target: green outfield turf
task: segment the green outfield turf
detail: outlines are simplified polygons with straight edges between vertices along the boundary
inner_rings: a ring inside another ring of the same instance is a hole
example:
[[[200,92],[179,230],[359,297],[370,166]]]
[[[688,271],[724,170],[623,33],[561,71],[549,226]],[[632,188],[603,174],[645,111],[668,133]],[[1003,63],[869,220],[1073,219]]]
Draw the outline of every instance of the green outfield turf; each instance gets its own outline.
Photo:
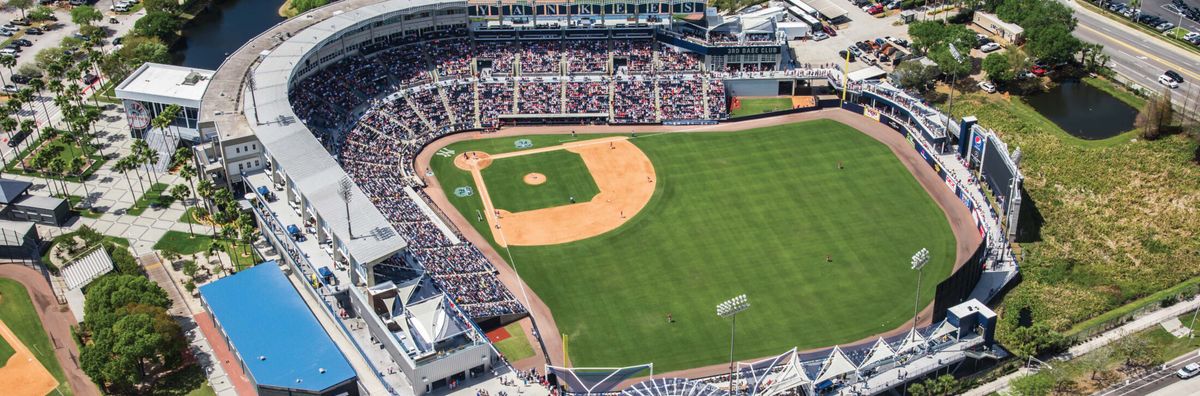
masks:
[[[600,191],[580,155],[566,150],[557,150],[542,153],[499,159],[495,160],[481,172],[496,208],[514,212],[533,210],[570,204],[570,198],[574,198],[577,203],[590,201]],[[530,185],[524,182],[525,175],[534,172],[545,175],[545,183],[538,185]]]
[[[791,98],[785,97],[780,97],[776,98],[738,98],[740,107],[731,111],[731,117],[747,116],[769,112],[788,110],[792,108],[792,103]]]
[[[909,264],[912,253],[927,247],[932,253],[922,286],[921,305],[931,302],[936,284],[950,273],[954,257],[954,238],[944,214],[887,147],[843,124],[823,120],[733,133],[640,135],[633,142],[651,158],[658,178],[657,189],[648,206],[619,229],[579,242],[539,247],[515,247],[510,251],[523,278],[551,309],[560,330],[570,335],[569,352],[574,366],[615,366],[653,362],[656,373],[727,362],[730,324],[714,315],[717,303],[745,292],[753,305],[737,320],[737,359],[750,359],[784,352],[794,346],[806,349],[853,341],[901,326],[911,319],[916,276]],[[471,186],[470,175],[454,167],[450,157],[435,157],[432,165],[453,204],[466,215],[480,209],[479,196],[457,198],[452,193],[455,186]],[[456,143],[447,148],[457,152],[484,147],[511,147],[514,137]],[[492,235],[484,222],[473,223],[486,236]],[[675,323],[665,320],[672,313]]]

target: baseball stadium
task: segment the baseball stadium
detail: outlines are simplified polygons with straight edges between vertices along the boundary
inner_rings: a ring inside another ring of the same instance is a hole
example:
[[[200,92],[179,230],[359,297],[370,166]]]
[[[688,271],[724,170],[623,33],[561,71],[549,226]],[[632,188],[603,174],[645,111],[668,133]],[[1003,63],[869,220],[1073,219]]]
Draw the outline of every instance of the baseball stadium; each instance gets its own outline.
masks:
[[[1021,206],[1019,156],[971,117],[955,120],[886,82],[854,79],[836,64],[796,66],[772,19],[727,18],[708,11],[705,2],[490,2],[421,0],[344,0],[285,21],[245,44],[214,73],[202,102],[199,155],[209,176],[244,194],[284,270],[331,340],[355,379],[324,388],[278,381],[256,384],[261,392],[389,394],[443,392],[510,372],[559,392],[626,394],[877,394],[962,362],[994,358],[1005,352],[993,346],[995,315],[986,305],[1018,274],[1009,244]],[[760,100],[792,104],[769,113],[731,117],[736,108]],[[506,335],[532,352],[515,358],[492,343]],[[243,322],[213,314],[226,334],[244,334]],[[244,337],[228,340],[235,354],[259,350]]]

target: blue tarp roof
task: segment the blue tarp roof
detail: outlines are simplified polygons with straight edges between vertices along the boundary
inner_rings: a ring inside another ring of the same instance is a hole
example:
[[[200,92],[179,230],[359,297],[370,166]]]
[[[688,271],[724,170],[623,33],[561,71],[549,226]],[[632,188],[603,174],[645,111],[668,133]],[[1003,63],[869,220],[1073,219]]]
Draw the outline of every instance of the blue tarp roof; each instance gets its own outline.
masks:
[[[267,187],[265,186],[258,186],[257,191],[260,195],[265,197],[269,195],[269,191]]]
[[[255,266],[201,287],[200,292],[212,315],[242,359],[254,382],[260,385],[289,389],[322,391],[356,377],[354,371],[275,262],[271,261]]]
[[[296,225],[292,224],[286,227],[288,233],[293,234],[297,234],[301,231],[299,229]]]

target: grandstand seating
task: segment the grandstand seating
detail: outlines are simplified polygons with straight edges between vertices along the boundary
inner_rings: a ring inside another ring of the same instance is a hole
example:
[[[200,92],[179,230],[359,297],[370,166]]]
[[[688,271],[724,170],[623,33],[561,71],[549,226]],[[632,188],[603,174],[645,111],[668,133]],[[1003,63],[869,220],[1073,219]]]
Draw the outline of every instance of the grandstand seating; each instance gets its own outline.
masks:
[[[649,123],[665,120],[723,119],[726,115],[723,81],[702,74],[700,57],[647,40],[618,41],[598,40],[533,41],[524,43],[473,41],[463,37],[442,37],[429,41],[402,39],[396,47],[363,49],[361,56],[346,57],[297,81],[288,95],[296,113],[307,124],[408,243],[417,264],[472,318],[524,313],[525,309],[496,276],[496,270],[480,251],[468,243],[452,241],[404,190],[422,183],[412,168],[416,153],[427,143],[454,131],[498,127],[504,115],[609,114],[609,123]],[[625,74],[613,74],[613,59],[623,59]]]

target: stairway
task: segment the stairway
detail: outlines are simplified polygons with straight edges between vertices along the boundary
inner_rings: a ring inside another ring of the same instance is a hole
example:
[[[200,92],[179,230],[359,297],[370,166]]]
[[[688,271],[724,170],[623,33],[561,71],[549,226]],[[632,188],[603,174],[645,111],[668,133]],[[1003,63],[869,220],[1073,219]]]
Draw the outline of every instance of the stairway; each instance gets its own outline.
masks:
[[[457,125],[457,115],[452,110],[451,104],[445,91],[442,87],[437,87],[438,95],[440,99],[446,113],[449,119],[451,125]]]
[[[564,114],[567,113],[567,82],[560,82],[560,110],[559,112]]]
[[[656,122],[662,122],[663,118],[661,108],[661,91],[659,82],[657,80],[653,81],[654,91],[654,104],[655,116]]]
[[[710,88],[709,79],[702,79],[702,102],[704,119],[711,119],[710,109],[709,104],[709,95],[708,95]]]
[[[415,104],[410,96],[405,95],[404,98],[406,102],[412,109],[421,121],[428,131],[435,131],[435,129],[431,123],[427,119],[419,107]]]
[[[609,102],[608,108],[609,118],[608,116],[609,123],[615,122],[615,109],[614,105],[615,99],[615,79],[609,80],[608,92]]]
[[[482,127],[480,105],[479,83],[472,83],[473,97],[474,122],[474,126],[477,128]]]
[[[518,109],[519,109],[520,93],[520,83],[516,81],[513,81],[513,103],[512,114],[519,114]]]

